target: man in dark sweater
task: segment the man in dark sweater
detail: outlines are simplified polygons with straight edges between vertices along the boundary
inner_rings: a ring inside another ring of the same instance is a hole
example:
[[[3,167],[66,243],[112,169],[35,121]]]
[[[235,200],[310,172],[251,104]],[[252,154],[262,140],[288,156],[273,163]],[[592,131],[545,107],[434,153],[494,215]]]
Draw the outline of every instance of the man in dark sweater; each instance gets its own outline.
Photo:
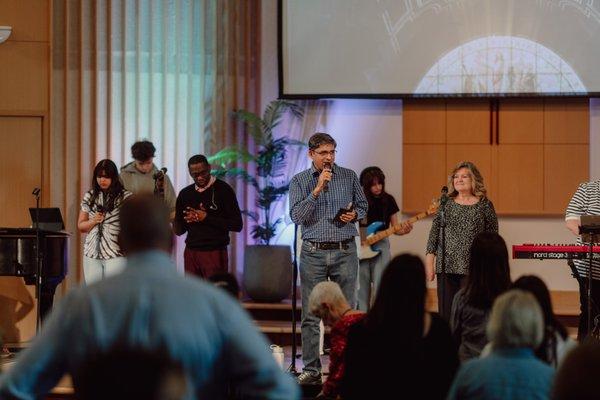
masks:
[[[184,264],[186,273],[196,275],[206,279],[214,274],[228,271],[228,258],[227,247],[230,242],[229,231],[240,232],[243,224],[240,210],[235,193],[230,185],[210,175],[211,167],[204,155],[195,155],[188,160],[188,170],[195,183],[181,190],[176,201],[176,214],[173,226],[175,234],[179,236],[187,232],[186,245],[184,253]]]

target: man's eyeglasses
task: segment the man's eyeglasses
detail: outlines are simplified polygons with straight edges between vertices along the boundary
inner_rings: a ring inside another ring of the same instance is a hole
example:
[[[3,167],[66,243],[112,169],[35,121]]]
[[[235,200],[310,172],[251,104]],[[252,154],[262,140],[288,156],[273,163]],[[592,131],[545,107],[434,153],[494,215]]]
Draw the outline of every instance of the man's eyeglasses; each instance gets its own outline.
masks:
[[[324,150],[322,151],[314,151],[314,153],[322,157],[324,157],[328,155],[333,156],[337,153],[337,150],[326,151]]]
[[[200,177],[205,177],[210,176],[211,170],[212,169],[207,169],[205,170],[190,172],[190,174],[193,178]]]

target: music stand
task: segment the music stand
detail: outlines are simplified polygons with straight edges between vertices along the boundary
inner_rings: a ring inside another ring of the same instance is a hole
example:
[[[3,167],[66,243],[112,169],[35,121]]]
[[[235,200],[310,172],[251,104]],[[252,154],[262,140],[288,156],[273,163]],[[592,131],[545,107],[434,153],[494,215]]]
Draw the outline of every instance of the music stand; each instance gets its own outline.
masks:
[[[32,224],[36,232],[36,265],[35,288],[37,303],[36,333],[41,329],[41,305],[42,301],[41,297],[42,283],[42,255],[40,247],[40,233],[42,230],[47,231],[60,231],[65,228],[60,209],[55,207],[49,208],[39,208],[39,197],[40,191],[36,188],[33,193],[36,198],[36,208],[29,208]]]
[[[590,335],[592,327],[592,278],[593,254],[593,249],[594,243],[600,242],[600,216],[592,215],[584,215],[580,217],[579,231],[583,243],[587,243],[589,245],[588,278],[587,299],[588,321],[588,336]]]
[[[61,213],[60,209],[55,207],[49,208],[29,208],[30,216],[31,216],[32,226],[36,226],[36,222],[39,223],[39,229],[54,232],[64,230],[65,226]]]

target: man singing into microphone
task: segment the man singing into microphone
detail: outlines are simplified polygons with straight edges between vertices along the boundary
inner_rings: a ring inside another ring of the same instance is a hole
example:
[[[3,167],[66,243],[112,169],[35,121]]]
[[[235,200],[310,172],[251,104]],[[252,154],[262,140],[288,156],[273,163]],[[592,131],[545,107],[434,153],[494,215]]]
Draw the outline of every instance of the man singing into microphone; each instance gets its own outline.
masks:
[[[309,140],[309,157],[313,160],[311,168],[299,173],[292,178],[290,185],[290,213],[292,221],[301,226],[303,243],[300,258],[300,273],[302,292],[302,320],[301,327],[304,370],[298,377],[298,384],[321,384],[321,364],[319,356],[319,319],[309,312],[308,300],[313,287],[318,283],[329,279],[339,284],[350,305],[355,307],[357,278],[359,261],[354,237],[359,235],[354,222],[366,216],[368,204],[355,171],[335,165],[336,141],[327,133],[315,133]]]

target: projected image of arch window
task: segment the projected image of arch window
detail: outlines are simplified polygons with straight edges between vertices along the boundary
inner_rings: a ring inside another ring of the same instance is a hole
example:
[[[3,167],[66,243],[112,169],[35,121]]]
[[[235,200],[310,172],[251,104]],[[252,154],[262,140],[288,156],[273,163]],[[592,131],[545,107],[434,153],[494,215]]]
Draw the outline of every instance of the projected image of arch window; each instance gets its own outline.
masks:
[[[428,71],[413,92],[422,94],[461,93],[468,94],[511,93],[577,93],[586,92],[586,88],[574,70],[556,53],[544,46],[527,39],[509,36],[492,36],[474,40],[458,47],[443,56]]]

